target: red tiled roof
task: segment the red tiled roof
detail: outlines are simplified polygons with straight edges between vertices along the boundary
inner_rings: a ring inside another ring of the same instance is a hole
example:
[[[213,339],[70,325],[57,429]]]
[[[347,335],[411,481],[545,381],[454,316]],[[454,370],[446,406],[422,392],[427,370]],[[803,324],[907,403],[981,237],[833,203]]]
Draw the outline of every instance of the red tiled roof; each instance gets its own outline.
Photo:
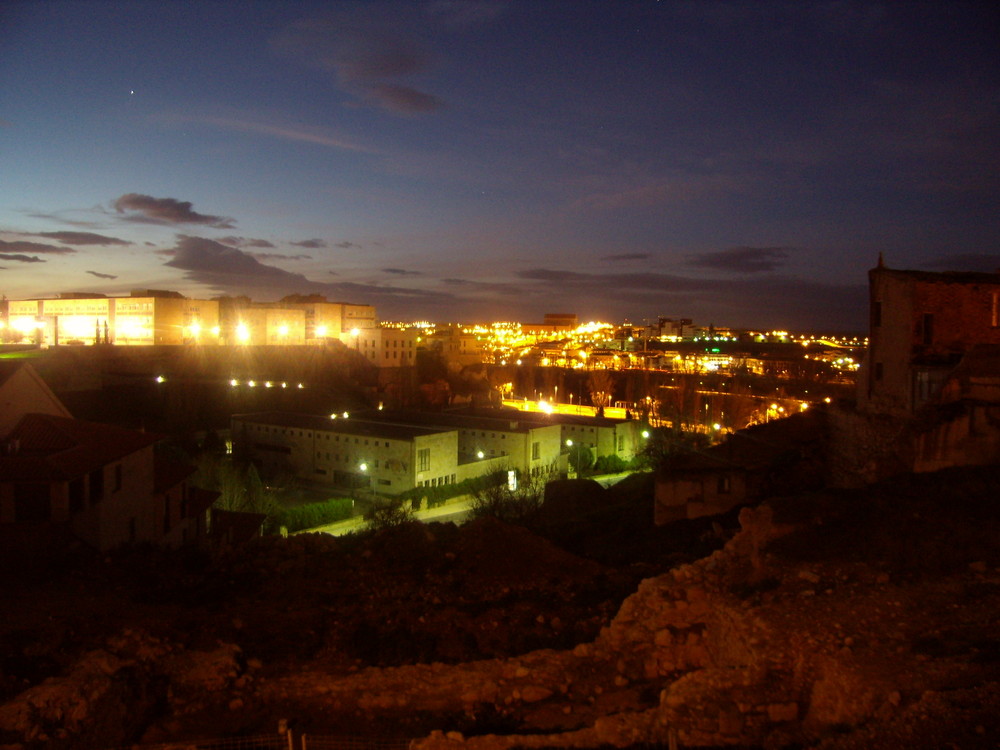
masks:
[[[4,445],[0,446],[0,481],[55,481],[76,478],[151,446],[161,440],[162,436],[96,423],[42,414],[26,414],[6,438]]]

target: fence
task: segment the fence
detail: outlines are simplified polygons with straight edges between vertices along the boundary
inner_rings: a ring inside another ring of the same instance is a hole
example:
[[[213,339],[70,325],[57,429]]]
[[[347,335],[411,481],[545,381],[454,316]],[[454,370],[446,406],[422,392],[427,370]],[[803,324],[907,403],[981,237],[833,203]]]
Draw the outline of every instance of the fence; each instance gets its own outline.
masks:
[[[381,739],[345,736],[297,734],[291,731],[285,733],[239,737],[189,740],[149,744],[137,744],[116,750],[409,750],[410,739]]]

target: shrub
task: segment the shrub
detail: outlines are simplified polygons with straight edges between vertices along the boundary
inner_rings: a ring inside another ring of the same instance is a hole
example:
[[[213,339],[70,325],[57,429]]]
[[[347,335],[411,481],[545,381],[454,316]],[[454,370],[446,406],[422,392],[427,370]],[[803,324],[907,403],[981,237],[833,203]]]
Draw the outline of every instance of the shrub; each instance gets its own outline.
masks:
[[[609,474],[622,473],[628,469],[628,463],[618,455],[613,454],[601,456],[595,461],[593,469],[594,473],[599,474]]]
[[[283,508],[278,515],[280,525],[286,527],[289,532],[293,532],[325,525],[350,518],[353,513],[353,500],[349,498],[331,498],[326,501],[299,506]]]

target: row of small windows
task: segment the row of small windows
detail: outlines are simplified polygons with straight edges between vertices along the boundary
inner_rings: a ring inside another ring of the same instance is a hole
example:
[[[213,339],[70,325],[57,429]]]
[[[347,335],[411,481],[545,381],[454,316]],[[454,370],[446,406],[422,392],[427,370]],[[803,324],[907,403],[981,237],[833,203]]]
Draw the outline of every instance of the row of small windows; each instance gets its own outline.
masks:
[[[265,425],[251,425],[251,428],[259,432],[270,433],[285,435],[294,437],[297,434],[295,429],[280,428],[276,427],[272,428]],[[341,442],[341,435],[325,433],[316,433],[316,439],[325,439],[326,441]],[[367,439],[363,439],[363,445],[367,446],[372,445],[377,448],[381,442],[386,449],[390,447],[391,442]],[[313,438],[313,432],[298,430],[298,437]],[[353,439],[349,436],[343,436],[343,443],[350,443]],[[354,436],[353,441],[354,444],[362,444],[362,439]]]
[[[456,481],[456,475],[454,474],[444,476],[417,482],[417,487],[434,487],[449,484],[454,484]]]

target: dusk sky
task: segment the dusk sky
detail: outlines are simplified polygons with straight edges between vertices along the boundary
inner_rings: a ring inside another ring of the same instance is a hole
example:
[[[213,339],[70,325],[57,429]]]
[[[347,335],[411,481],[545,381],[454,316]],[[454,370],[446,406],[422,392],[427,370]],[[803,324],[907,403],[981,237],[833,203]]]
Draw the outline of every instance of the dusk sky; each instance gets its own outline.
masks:
[[[861,330],[867,313],[867,273],[880,255],[894,268],[995,271],[1000,265],[1000,26],[988,3],[566,1],[288,2],[20,2],[0,2],[0,293],[14,299],[83,291],[118,295],[145,288],[176,290],[193,297],[245,294],[269,302],[289,293],[319,293],[334,301],[374,304],[382,320],[539,321],[544,313],[576,313],[583,321],[686,317],[704,325]]]

